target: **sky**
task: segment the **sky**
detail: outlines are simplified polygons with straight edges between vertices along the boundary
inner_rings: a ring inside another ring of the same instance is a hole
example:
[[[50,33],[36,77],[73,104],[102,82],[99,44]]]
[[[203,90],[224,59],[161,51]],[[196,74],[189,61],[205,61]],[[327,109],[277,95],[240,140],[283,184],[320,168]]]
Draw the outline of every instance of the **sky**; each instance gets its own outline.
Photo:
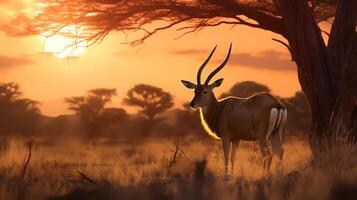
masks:
[[[182,104],[191,100],[194,93],[182,86],[180,79],[189,80],[195,83],[197,69],[206,58],[215,45],[218,45],[216,52],[203,73],[203,79],[224,60],[231,41],[233,45],[231,57],[225,68],[218,73],[214,79],[224,78],[222,86],[215,89],[216,97],[230,89],[235,83],[248,80],[255,81],[269,86],[274,94],[284,97],[293,96],[300,88],[297,78],[296,66],[291,60],[288,50],[280,44],[271,40],[273,38],[283,38],[272,33],[243,26],[223,26],[206,28],[199,32],[187,35],[179,39],[175,39],[180,35],[174,28],[160,32],[145,41],[145,43],[134,47],[124,44],[128,40],[123,34],[113,32],[97,45],[80,51],[76,57],[62,59],[55,56],[48,51],[60,44],[53,40],[46,40],[41,36],[24,36],[11,26],[11,20],[26,20],[13,17],[19,10],[25,13],[30,11],[33,5],[31,0],[0,0],[0,82],[15,82],[20,84],[25,97],[40,101],[42,114],[53,116],[69,113],[63,100],[66,97],[84,95],[88,90],[96,88],[116,88],[118,95],[113,100],[110,106],[123,107],[133,114],[136,110],[122,105],[122,100],[128,90],[136,84],[143,83],[160,87],[174,95],[175,107],[182,107]],[[129,39],[137,37],[137,35],[131,35]]]

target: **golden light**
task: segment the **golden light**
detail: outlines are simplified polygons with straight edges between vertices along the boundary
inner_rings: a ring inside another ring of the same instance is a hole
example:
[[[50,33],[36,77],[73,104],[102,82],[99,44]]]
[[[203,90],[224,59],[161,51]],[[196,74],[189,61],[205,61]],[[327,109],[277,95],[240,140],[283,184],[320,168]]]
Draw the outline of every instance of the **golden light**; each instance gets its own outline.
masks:
[[[79,33],[78,31],[78,27],[72,26],[68,26],[60,30],[57,34],[49,37],[45,37],[44,46],[44,52],[48,53],[52,53],[55,56],[59,58],[76,57],[80,56],[86,49],[87,47],[87,41],[83,39],[79,39],[73,36]],[[47,35],[49,34],[45,34],[43,35]]]

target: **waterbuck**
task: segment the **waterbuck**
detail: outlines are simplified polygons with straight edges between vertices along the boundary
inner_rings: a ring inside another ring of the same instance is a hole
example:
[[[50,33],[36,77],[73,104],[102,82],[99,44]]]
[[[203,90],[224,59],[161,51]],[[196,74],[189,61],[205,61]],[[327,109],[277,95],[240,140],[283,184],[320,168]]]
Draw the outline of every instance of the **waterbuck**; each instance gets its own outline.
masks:
[[[283,139],[285,126],[287,115],[287,111],[283,104],[275,97],[268,93],[258,93],[247,98],[228,97],[221,100],[217,100],[213,92],[214,87],[218,87],[222,84],[223,78],[218,79],[209,85],[210,80],[225,66],[229,59],[232,46],[231,44],[227,55],[222,64],[211,73],[203,84],[201,84],[201,75],[202,71],[209,61],[217,46],[212,51],[208,57],[200,67],[197,74],[197,85],[189,81],[182,80],[183,85],[190,89],[194,89],[194,97],[189,105],[193,109],[199,109],[202,124],[208,134],[217,139],[221,139],[223,147],[225,163],[225,174],[228,175],[228,163],[230,150],[231,148],[231,166],[232,174],[237,149],[239,145],[239,140],[258,141],[260,149],[264,159],[264,168],[269,169],[271,164],[273,153],[282,161],[283,155]],[[271,149],[268,145],[270,141]]]

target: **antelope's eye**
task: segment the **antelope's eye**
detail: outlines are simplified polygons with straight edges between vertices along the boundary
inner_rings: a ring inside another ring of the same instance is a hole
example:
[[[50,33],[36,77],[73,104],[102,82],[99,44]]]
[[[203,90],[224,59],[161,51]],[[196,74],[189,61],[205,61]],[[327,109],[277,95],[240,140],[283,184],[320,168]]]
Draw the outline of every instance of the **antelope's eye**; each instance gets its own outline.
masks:
[[[208,92],[204,91],[203,90],[203,94],[206,94]]]

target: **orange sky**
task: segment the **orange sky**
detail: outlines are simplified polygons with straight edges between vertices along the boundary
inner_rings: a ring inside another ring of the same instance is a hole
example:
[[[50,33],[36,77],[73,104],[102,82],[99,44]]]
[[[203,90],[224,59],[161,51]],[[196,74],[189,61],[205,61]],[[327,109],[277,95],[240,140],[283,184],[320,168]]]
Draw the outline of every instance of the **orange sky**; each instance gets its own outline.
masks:
[[[9,37],[9,31],[1,27],[9,20],[16,10],[23,9],[26,13],[30,0],[0,0],[0,77],[0,82],[16,82],[20,84],[26,97],[42,102],[41,109],[44,114],[53,116],[63,113],[69,113],[63,101],[64,97],[83,95],[87,90],[100,87],[117,88],[118,95],[111,105],[122,107],[121,100],[129,88],[138,83],[146,83],[161,87],[172,93],[178,106],[192,98],[192,91],[186,89],[180,84],[181,79],[195,81],[197,69],[204,60],[216,43],[218,46],[215,55],[204,73],[203,77],[223,60],[231,41],[233,43],[232,56],[225,68],[215,78],[225,77],[221,87],[215,90],[218,95],[228,90],[234,83],[246,80],[251,80],[268,85],[276,95],[285,96],[292,96],[300,87],[297,79],[295,63],[290,62],[290,57],[286,48],[270,39],[280,37],[271,33],[242,26],[223,26],[205,29],[199,33],[188,35],[178,40],[173,40],[179,35],[174,29],[160,32],[147,40],[145,44],[134,47],[121,44],[126,41],[125,36],[118,33],[112,33],[99,45],[88,49],[77,58],[61,59],[47,53],[43,53],[44,40],[40,36],[22,37]]]

